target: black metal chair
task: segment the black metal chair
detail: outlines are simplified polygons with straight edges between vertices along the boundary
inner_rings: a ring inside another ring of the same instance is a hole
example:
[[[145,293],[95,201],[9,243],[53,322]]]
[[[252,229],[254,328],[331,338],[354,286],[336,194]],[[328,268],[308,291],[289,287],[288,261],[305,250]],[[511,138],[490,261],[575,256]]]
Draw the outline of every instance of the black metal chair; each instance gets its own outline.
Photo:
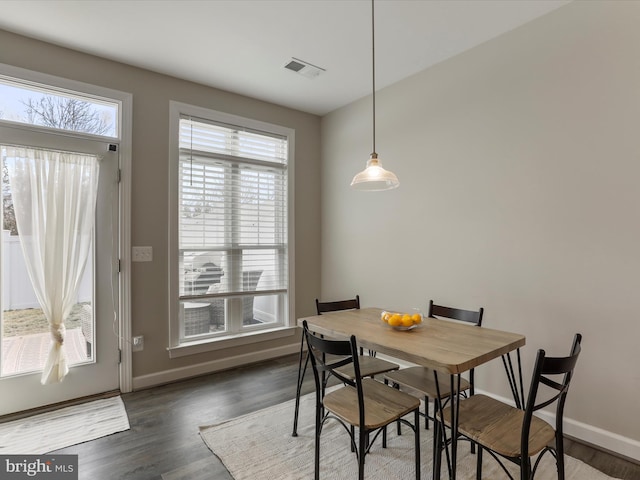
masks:
[[[364,351],[360,347],[360,371],[362,376],[367,377],[371,377],[385,373],[390,371],[399,369],[399,365],[376,357],[375,352],[369,351],[369,355],[364,355]],[[303,334],[301,339],[299,359],[299,365],[296,394],[293,431],[292,436],[297,436],[297,428],[300,396],[305,373],[309,362],[309,355],[304,356],[304,345],[305,339]],[[359,294],[354,299],[326,302],[321,302],[316,298],[316,310],[318,315],[336,311],[356,309],[360,309],[360,305]],[[355,377],[352,365],[346,365],[341,372],[342,375],[352,379]]]
[[[461,401],[459,407],[458,427],[459,433],[468,438],[478,446],[477,461],[477,479],[482,477],[482,455],[485,450],[496,460],[511,479],[513,479],[500,459],[505,459],[520,465],[520,480],[532,480],[539,463],[545,453],[550,452],[556,459],[558,479],[564,480],[563,414],[566,398],[577,360],[580,353],[582,336],[575,334],[570,354],[566,357],[547,357],[544,350],[538,350],[530,386],[528,398],[524,409],[515,408],[485,395],[475,395]],[[556,403],[555,416],[555,429],[548,423],[533,415],[535,411],[553,404]],[[445,424],[449,424],[451,415],[450,406],[443,411]],[[550,388],[539,401],[540,386]],[[532,467],[530,457],[540,454]],[[442,447],[442,438],[438,437],[439,446]],[[562,379],[556,379],[561,375]]]
[[[429,398],[433,398],[434,402],[445,401],[450,397],[450,386],[445,382],[441,382],[439,398],[433,370],[425,367],[417,366],[383,374],[385,383],[390,383],[397,388],[407,388],[413,392],[417,392],[425,400],[425,411],[423,415],[425,419],[425,429],[429,429],[429,420],[434,420],[434,416],[429,416]],[[428,317],[450,319],[467,322],[481,327],[484,311],[483,307],[476,311],[464,310],[435,304],[430,299]],[[461,393],[468,390],[472,396],[474,392],[474,369],[469,371],[469,380],[461,379],[460,388]]]
[[[330,340],[319,337],[310,332],[306,321],[303,321],[303,333],[306,340],[315,380],[316,396],[315,437],[315,479],[319,480],[320,462],[320,446],[322,429],[329,419],[334,419],[341,423],[349,434],[352,451],[355,451],[358,461],[359,480],[364,480],[365,458],[380,433],[383,433],[383,448],[386,448],[385,426],[393,422],[399,421],[409,426],[415,433],[415,468],[416,480],[420,480],[420,454],[419,399],[369,378],[363,378],[359,363],[361,358],[355,336],[351,336],[350,340]],[[326,393],[327,379],[333,376],[345,385]],[[342,374],[346,365],[351,365],[354,373],[353,377],[347,377]],[[414,424],[402,417],[414,412]]]

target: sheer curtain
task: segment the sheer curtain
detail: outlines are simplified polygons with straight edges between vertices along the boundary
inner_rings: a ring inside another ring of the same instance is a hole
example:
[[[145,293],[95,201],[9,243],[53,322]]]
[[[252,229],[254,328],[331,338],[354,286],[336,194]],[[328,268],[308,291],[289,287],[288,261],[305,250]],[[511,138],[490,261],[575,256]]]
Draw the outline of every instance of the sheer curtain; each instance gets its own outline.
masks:
[[[76,301],[78,287],[84,270],[91,245],[99,174],[98,156],[22,147],[6,147],[6,155],[17,226],[28,272],[39,302],[50,325],[52,344],[42,373],[41,384],[47,384],[61,382],[68,372],[66,355],[62,347],[65,337],[64,322]]]

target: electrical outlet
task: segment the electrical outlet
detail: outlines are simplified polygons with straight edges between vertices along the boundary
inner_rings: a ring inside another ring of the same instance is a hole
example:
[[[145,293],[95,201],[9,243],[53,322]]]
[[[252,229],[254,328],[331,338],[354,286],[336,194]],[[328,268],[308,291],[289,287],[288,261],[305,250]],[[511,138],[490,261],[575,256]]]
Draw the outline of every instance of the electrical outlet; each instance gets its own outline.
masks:
[[[137,351],[142,351],[144,348],[144,336],[140,335],[141,336],[134,336],[132,340],[132,351],[136,352]]]
[[[148,262],[152,261],[153,257],[153,251],[151,246],[133,246],[132,249],[132,262]]]

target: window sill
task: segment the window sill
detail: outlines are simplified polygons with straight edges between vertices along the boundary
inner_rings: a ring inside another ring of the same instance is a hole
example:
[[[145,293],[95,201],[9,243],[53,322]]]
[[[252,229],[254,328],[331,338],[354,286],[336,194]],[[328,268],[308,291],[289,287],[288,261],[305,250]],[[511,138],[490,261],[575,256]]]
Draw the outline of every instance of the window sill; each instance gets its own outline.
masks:
[[[169,353],[169,359],[177,358],[224,349],[267,341],[292,336],[296,333],[298,327],[295,326],[291,327],[281,327],[268,330],[264,330],[252,332],[242,333],[232,336],[225,336],[224,338],[214,339],[209,338],[205,340],[196,341],[182,344],[174,347],[166,348]]]

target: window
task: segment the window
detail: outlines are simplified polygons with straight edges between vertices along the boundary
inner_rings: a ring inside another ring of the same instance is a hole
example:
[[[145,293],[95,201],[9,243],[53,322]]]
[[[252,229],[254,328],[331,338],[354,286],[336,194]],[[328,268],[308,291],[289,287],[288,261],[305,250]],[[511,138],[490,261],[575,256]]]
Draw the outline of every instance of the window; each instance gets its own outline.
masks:
[[[222,338],[288,326],[289,272],[288,183],[290,130],[199,109],[193,115],[193,108],[178,104],[179,113],[173,116],[177,124],[177,191],[174,197],[177,202],[177,253],[173,259],[177,291],[177,305],[171,318],[177,318],[177,329],[174,320],[172,345]]]
[[[98,97],[53,87],[40,85],[35,83],[6,77],[0,75],[0,121],[26,124],[51,129],[75,132],[114,138],[119,138],[119,103]]]

